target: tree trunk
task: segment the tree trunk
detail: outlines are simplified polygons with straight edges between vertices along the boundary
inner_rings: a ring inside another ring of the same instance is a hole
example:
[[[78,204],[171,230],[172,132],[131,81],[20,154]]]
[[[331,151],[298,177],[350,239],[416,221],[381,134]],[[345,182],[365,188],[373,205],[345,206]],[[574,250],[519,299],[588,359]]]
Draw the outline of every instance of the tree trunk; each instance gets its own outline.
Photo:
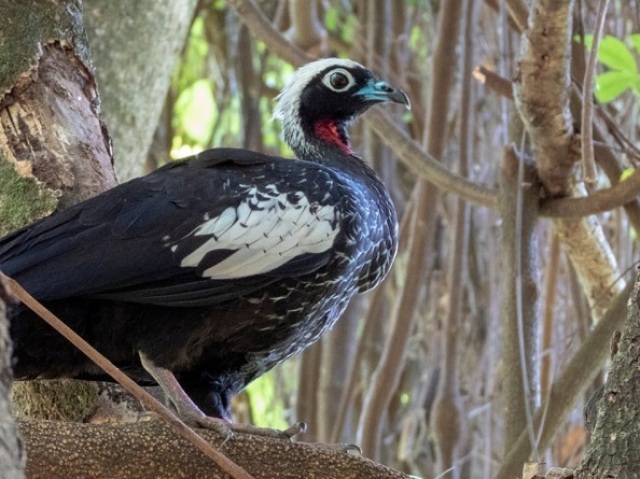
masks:
[[[84,4],[84,17],[101,94],[103,117],[112,135],[118,176],[120,180],[124,181],[143,174],[144,165],[169,87],[171,75],[178,59],[191,23],[197,0],[175,0],[159,2],[155,0],[86,0]]]
[[[115,185],[108,135],[99,118],[99,99],[92,65],[90,61],[79,1],[66,1],[31,4],[2,0],[0,4],[0,17],[13,19],[4,25],[2,46],[0,50],[0,65],[11,66],[0,71],[0,91],[5,92],[0,99],[0,149],[2,156],[0,164],[0,233],[4,233],[34,221],[56,209],[62,209],[93,196]],[[26,415],[30,412],[39,412],[50,418],[71,417],[80,418],[90,412],[97,397],[95,384],[76,382],[72,392],[54,382],[27,382],[14,385],[13,391],[16,413]]]
[[[640,276],[639,274],[628,302],[628,313],[622,337],[617,345],[613,345],[615,353],[608,379],[601,397],[598,402],[596,423],[592,436],[592,441],[580,468],[576,473],[576,479],[590,479],[611,478],[621,479],[638,477],[640,469],[640,405],[640,373],[638,367],[640,363]]]
[[[6,319],[6,304],[9,298],[0,282],[0,479],[23,479],[23,454],[17,436],[16,426],[12,415],[10,402],[11,374],[10,366],[11,362],[11,344],[9,334],[8,323]]]

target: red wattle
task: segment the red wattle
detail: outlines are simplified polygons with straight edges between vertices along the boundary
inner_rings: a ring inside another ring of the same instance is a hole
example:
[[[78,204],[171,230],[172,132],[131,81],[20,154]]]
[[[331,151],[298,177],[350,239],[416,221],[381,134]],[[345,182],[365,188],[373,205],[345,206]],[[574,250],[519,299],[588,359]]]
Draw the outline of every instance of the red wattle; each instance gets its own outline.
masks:
[[[328,142],[336,145],[348,154],[353,154],[353,152],[343,136],[334,122],[330,120],[319,120],[314,127],[314,132],[317,137]]]

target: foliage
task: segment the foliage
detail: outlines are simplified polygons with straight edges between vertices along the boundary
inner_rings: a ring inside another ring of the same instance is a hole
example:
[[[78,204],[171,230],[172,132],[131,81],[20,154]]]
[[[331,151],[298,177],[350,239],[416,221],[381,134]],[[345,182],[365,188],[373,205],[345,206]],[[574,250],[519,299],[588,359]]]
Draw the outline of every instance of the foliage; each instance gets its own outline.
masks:
[[[640,95],[640,74],[637,61],[632,49],[619,39],[611,35],[607,35],[601,39],[597,57],[598,61],[610,69],[596,76],[596,84],[595,95],[600,103],[607,103],[613,101],[629,89],[636,95]],[[633,34],[628,36],[628,43],[635,49],[636,54],[640,54],[640,34]],[[584,40],[585,45],[590,51],[593,41],[593,35],[585,35]]]

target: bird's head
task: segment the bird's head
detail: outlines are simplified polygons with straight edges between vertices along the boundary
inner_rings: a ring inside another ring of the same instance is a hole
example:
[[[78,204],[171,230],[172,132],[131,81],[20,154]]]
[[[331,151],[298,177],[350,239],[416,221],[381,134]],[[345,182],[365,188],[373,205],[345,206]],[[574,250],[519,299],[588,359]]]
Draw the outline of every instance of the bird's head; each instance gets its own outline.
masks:
[[[337,148],[347,153],[351,153],[347,129],[351,121],[374,104],[389,101],[403,104],[410,109],[410,103],[405,93],[383,81],[378,80],[371,71],[351,60],[331,58],[311,62],[296,71],[290,81],[277,98],[277,103],[273,117],[281,121],[283,138],[300,159],[319,159],[327,152]]]

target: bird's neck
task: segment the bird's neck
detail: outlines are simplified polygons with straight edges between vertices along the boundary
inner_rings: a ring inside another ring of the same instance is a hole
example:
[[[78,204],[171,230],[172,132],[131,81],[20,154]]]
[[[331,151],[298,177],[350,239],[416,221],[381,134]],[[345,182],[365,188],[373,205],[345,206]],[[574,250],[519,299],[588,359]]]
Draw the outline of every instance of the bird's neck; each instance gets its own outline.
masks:
[[[297,158],[323,163],[332,163],[334,159],[338,159],[346,155],[353,155],[348,134],[348,127],[351,120],[340,120],[319,118],[296,124],[284,125],[284,137]]]
[[[313,125],[312,136],[312,140],[318,142],[322,146],[333,148],[337,147],[347,154],[354,154],[350,146],[350,142],[347,129],[344,123],[333,120],[319,120]]]

